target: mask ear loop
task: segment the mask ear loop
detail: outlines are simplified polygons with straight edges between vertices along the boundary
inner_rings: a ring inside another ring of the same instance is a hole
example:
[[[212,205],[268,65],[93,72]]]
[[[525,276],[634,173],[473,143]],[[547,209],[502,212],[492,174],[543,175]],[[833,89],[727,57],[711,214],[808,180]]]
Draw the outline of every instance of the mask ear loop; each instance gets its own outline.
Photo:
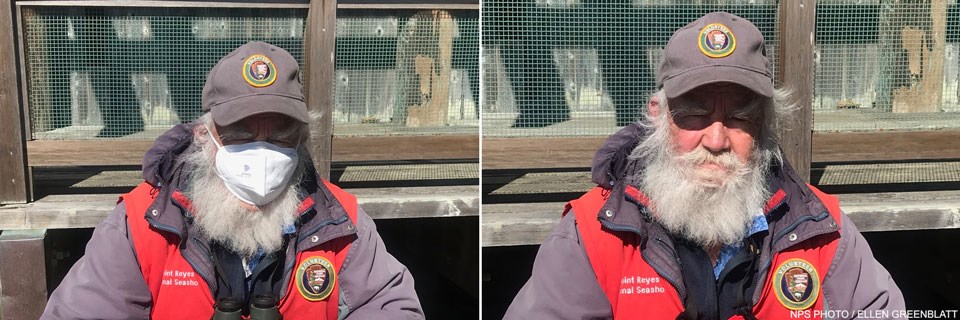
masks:
[[[220,144],[216,138],[212,133],[212,130],[204,124],[203,126],[207,131],[208,135],[212,140],[218,148],[223,148],[223,145]]]

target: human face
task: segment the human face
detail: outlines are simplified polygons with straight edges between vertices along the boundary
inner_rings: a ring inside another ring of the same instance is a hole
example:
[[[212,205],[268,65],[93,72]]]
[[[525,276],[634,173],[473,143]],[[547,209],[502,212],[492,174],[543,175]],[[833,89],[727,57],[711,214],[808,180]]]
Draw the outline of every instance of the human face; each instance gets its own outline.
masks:
[[[670,131],[677,154],[686,154],[701,148],[715,155],[731,152],[743,163],[748,163],[754,150],[756,137],[760,134],[763,111],[757,95],[748,89],[735,84],[723,83],[702,86],[676,98],[668,100]],[[717,163],[704,162],[701,169],[722,169]]]
[[[294,148],[301,142],[302,138],[300,132],[302,124],[285,115],[273,113],[267,113],[250,116],[228,126],[224,126],[216,125],[214,134],[220,141],[221,145],[231,145],[248,143],[258,141],[264,141],[285,148]]]

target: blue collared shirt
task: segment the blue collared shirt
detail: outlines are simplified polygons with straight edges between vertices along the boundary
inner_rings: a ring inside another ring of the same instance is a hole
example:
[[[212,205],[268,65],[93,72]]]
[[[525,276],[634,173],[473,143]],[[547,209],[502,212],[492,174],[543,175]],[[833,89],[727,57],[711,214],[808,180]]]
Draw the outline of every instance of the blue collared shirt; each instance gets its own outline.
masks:
[[[726,245],[722,247],[719,253],[718,258],[713,270],[715,277],[718,280],[721,273],[729,261],[739,252],[743,245],[742,241],[732,245]],[[749,229],[746,236],[747,238],[763,231],[767,231],[769,227],[766,218],[762,213],[755,216]]]
[[[253,256],[248,259],[246,258],[243,259],[244,264],[243,264],[247,282],[248,287],[251,285],[249,277],[252,275],[252,271],[256,269],[257,265],[262,261],[265,255],[262,249],[259,249]],[[284,235],[296,233],[296,229],[295,224],[291,224],[284,227],[283,232]]]

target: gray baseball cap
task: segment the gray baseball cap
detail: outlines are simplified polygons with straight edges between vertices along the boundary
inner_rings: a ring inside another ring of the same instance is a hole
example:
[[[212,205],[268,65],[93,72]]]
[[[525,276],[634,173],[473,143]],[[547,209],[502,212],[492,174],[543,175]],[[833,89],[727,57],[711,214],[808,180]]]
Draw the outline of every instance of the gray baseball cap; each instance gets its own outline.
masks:
[[[211,112],[214,122],[219,125],[228,125],[250,116],[263,113],[280,113],[304,123],[309,123],[309,117],[299,77],[299,65],[292,55],[283,49],[264,42],[248,42],[222,58],[209,72],[202,93],[201,101],[203,112]]]
[[[743,18],[726,12],[712,12],[679,29],[672,35],[665,48],[658,75],[658,87],[663,89],[669,98],[675,98],[695,88],[708,84],[726,82],[739,84],[765,97],[773,97],[772,73],[770,63],[766,56],[763,36],[755,25]]]

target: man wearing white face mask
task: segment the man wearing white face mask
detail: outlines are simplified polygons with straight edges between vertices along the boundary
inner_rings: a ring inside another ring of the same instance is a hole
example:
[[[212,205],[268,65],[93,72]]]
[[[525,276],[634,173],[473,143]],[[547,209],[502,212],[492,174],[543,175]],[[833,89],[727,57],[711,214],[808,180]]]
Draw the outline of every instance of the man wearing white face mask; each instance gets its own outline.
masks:
[[[286,319],[418,319],[423,317],[410,272],[386,251],[371,218],[359,208],[354,197],[318,177],[307,152],[310,118],[302,93],[297,62],[285,50],[263,42],[249,42],[227,55],[211,69],[202,93],[203,116],[194,123],[176,126],[159,138],[143,158],[145,182],[121,197],[114,212],[96,228],[83,257],[76,263],[49,301],[42,319],[112,319],[147,318],[208,319],[212,317],[272,315]]]

